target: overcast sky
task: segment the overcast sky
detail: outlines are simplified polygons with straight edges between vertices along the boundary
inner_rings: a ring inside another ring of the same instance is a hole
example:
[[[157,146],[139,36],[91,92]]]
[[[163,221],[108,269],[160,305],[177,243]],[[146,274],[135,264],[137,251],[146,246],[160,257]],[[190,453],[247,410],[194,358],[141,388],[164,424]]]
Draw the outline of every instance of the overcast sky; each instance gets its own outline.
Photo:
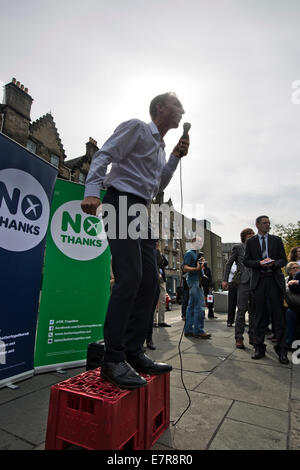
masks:
[[[148,104],[155,95],[168,91],[176,92],[186,111],[183,121],[192,122],[190,153],[182,162],[184,205],[204,205],[204,218],[211,221],[213,231],[222,237],[223,242],[239,241],[239,231],[248,226],[253,227],[256,215],[268,214],[273,224],[300,221],[300,104],[292,104],[299,101],[300,93],[291,87],[300,77],[300,0],[84,0],[17,0],[10,2],[0,0],[1,57],[0,62],[0,80],[3,85],[14,77],[27,87],[33,99],[32,120],[51,111],[69,160],[85,153],[85,144],[91,135],[100,147],[119,123],[134,117],[149,121]],[[166,199],[171,196],[176,210],[180,209],[179,169],[165,192]],[[182,132],[182,127],[167,134],[167,152],[171,152]],[[186,209],[186,215],[193,216],[191,209]]]

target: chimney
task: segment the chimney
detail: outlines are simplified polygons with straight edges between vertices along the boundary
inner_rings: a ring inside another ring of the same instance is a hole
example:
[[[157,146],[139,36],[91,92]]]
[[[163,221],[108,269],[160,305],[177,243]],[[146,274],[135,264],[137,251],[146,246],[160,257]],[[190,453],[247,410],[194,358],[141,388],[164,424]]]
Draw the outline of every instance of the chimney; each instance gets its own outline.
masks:
[[[90,137],[88,142],[86,144],[86,156],[87,156],[90,161],[97,150],[98,150],[97,141]]]
[[[24,117],[30,121],[31,106],[33,101],[32,97],[28,93],[28,88],[25,88],[23,84],[21,85],[19,81],[16,81],[16,78],[13,78],[11,82],[5,85],[4,90],[3,104],[11,108],[16,111]]]
[[[26,146],[28,139],[30,123],[31,119],[30,120],[31,106],[33,101],[32,97],[28,94],[28,90],[15,79],[17,78],[13,78],[12,81],[4,86],[3,102],[1,106],[2,113],[4,114],[4,123],[2,129],[3,133],[24,146]]]

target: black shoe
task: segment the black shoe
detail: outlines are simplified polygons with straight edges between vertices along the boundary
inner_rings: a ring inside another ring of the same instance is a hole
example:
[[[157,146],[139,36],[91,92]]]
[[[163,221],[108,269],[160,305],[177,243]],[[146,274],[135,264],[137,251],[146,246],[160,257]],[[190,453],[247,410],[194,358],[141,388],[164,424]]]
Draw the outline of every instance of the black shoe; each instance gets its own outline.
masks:
[[[159,326],[159,324],[158,323],[155,323],[154,322],[153,327],[158,328]]]
[[[172,370],[172,366],[168,365],[169,364],[156,362],[143,353],[141,353],[137,356],[132,358],[127,359],[128,363],[137,371],[143,373],[149,374],[156,375],[168,372]]]
[[[208,319],[217,319],[218,317],[214,315],[212,316],[208,316]]]
[[[274,348],[275,351],[278,356],[279,360],[280,363],[285,365],[289,364],[289,361],[287,357],[287,351],[285,350],[281,350],[278,345],[275,345]]]
[[[233,327],[233,323],[227,322],[227,327]]]
[[[262,348],[257,348],[256,346],[255,351],[255,352],[253,356],[251,356],[251,359],[258,360],[265,356],[266,347]]]
[[[156,347],[154,345],[152,340],[148,341],[146,343],[148,349],[152,350],[156,350]]]
[[[136,372],[126,361],[116,362],[110,362],[104,361],[102,365],[101,372],[101,376],[106,379],[110,382],[119,387],[123,389],[133,389],[141,387],[147,385],[147,381]]]
[[[161,327],[171,327],[172,325],[166,323],[166,322],[165,322],[158,323],[158,326]]]

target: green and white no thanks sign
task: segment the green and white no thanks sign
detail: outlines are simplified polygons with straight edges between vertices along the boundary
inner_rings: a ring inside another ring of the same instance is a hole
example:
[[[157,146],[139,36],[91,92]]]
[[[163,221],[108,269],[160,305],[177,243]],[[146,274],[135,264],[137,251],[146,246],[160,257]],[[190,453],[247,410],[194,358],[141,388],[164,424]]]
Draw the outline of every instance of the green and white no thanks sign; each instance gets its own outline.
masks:
[[[81,204],[84,194],[84,186],[61,180],[57,180],[52,201],[47,239],[40,305],[35,355],[35,368],[37,372],[65,367],[72,367],[85,363],[87,350],[87,345],[91,342],[103,339],[103,325],[110,293],[110,252],[106,236],[101,219],[97,217],[88,215],[81,210]]]

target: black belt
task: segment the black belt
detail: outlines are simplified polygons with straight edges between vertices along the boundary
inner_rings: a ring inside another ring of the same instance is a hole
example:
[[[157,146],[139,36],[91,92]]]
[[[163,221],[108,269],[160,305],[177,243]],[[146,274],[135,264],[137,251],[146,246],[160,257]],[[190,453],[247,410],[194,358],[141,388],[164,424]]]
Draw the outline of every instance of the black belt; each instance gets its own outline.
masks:
[[[112,186],[110,186],[109,188],[108,186],[107,192],[117,193],[119,195],[129,196],[135,198],[137,202],[139,202],[147,206],[148,203],[147,200],[135,194],[127,192],[121,191],[117,189]]]
[[[260,274],[261,277],[271,277],[273,276],[273,272],[267,272],[269,271],[265,272],[261,271]]]

